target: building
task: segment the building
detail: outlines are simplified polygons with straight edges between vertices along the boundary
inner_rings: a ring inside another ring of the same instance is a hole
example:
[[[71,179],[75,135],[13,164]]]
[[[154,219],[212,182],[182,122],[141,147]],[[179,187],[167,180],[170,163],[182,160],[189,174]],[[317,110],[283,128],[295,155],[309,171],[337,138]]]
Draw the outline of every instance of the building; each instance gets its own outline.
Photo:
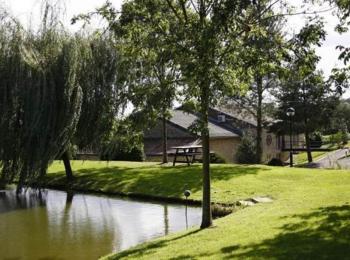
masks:
[[[244,132],[254,136],[256,132],[256,126],[252,120],[245,120],[234,115],[228,111],[224,111],[212,108],[209,111],[209,126],[210,150],[221,157],[227,162],[236,162],[236,152]],[[171,156],[174,152],[173,146],[193,145],[201,143],[200,137],[194,130],[195,123],[199,118],[199,114],[194,112],[185,112],[180,108],[171,111],[171,118],[166,122],[167,126],[168,144],[168,154]],[[162,152],[162,125],[160,120],[153,129],[148,130],[144,134],[144,145],[146,160],[161,160]],[[262,161],[267,162],[273,158],[280,158],[285,160],[289,154],[282,151],[283,145],[283,138],[269,132],[264,127],[262,138],[262,149],[263,147]]]

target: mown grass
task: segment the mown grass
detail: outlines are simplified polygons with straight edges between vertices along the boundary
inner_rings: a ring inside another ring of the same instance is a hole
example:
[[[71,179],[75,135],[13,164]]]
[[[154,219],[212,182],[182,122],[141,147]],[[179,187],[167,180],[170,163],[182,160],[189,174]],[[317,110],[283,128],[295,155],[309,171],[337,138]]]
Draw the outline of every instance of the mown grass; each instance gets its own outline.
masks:
[[[308,162],[307,157],[307,152],[301,152],[295,155],[295,164],[303,164]],[[326,155],[327,152],[323,151],[315,151],[313,152],[312,153],[313,161],[315,161]]]
[[[249,207],[223,218],[215,220],[213,228],[202,230],[195,228],[186,232],[161,238],[109,257],[111,259],[196,259],[200,258],[215,259],[319,259],[346,259],[350,254],[350,172],[342,170],[330,170],[272,167],[256,165],[249,166],[241,165],[212,165],[212,189],[213,201],[231,203],[239,199],[260,195],[267,195],[274,198],[274,202]],[[201,200],[201,165],[188,166],[161,166],[154,163],[130,163],[124,162],[107,164],[99,162],[75,162],[73,166],[76,176],[73,186],[106,191],[134,192],[148,194],[155,194],[167,197],[182,197],[182,192],[185,187],[192,191],[192,198]],[[64,183],[63,165],[56,163],[50,169],[48,180],[52,183]]]
[[[163,197],[166,198],[183,198],[183,191],[188,188],[192,193],[190,198],[194,200],[201,200],[202,196],[201,190],[202,186],[201,164],[196,164],[189,167],[185,164],[174,167],[169,164],[164,166],[158,163],[119,162],[73,161],[72,165],[74,172],[75,178],[74,182],[70,185],[72,189],[91,191],[100,191],[108,193],[129,193]],[[250,181],[257,182],[263,181],[259,186],[262,187],[264,181],[258,175],[258,172],[269,172],[272,168],[260,166],[231,165],[225,164],[212,165],[212,180],[214,184],[212,191],[213,195],[213,202],[232,203],[240,199],[251,196],[266,189],[258,190],[238,185],[239,181],[242,176],[251,176]],[[55,162],[49,169],[48,176],[46,180],[47,184],[51,186],[66,186],[66,181],[63,163],[59,162]]]

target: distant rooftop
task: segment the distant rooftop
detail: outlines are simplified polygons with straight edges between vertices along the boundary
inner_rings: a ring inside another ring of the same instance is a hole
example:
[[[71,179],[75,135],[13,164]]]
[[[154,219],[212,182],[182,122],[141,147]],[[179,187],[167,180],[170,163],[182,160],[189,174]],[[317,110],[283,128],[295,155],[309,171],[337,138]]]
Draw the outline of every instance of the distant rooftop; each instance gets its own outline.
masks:
[[[252,125],[256,127],[257,125],[257,121],[255,117],[247,110],[231,104],[229,105],[223,105],[213,108],[216,110],[226,114],[232,117]],[[270,117],[266,115],[263,115],[263,122],[267,123],[268,122],[275,122],[274,118]]]
[[[192,113],[188,113],[182,110],[172,110],[171,112],[171,116],[172,116],[170,120],[172,123],[177,125],[183,128],[187,129],[192,125],[193,125],[195,121],[199,119],[200,118],[196,115]],[[239,135],[235,133],[224,128],[209,122],[208,126],[209,128],[209,133],[210,137],[216,138],[233,137],[239,137]]]
[[[257,125],[256,120],[249,112],[244,110],[233,107],[232,107],[221,106],[213,108],[216,110],[226,114],[232,117],[247,123],[252,125],[255,126]]]

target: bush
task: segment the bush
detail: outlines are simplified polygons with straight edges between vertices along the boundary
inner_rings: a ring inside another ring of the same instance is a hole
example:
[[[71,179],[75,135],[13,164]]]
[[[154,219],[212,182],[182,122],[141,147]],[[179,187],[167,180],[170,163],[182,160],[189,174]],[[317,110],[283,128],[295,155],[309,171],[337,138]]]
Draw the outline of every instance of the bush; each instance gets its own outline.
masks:
[[[335,145],[339,148],[341,148],[343,146],[344,142],[344,140],[346,144],[347,140],[347,135],[345,135],[341,132],[337,132],[336,134],[332,134],[329,139],[330,139],[330,143],[333,145]],[[346,141],[344,139],[346,138]]]
[[[134,147],[129,150],[129,149],[122,150],[124,149],[119,149],[115,150],[111,153],[109,153],[105,151],[101,154],[100,159],[103,160],[107,160],[126,161],[144,161],[145,155],[144,157],[143,147]]]
[[[112,136],[109,140],[105,140],[104,144],[102,146],[100,157],[101,160],[112,160],[135,161],[144,161],[145,157],[144,154],[142,133],[135,130],[129,122],[127,120],[119,122],[119,124],[115,128],[114,132]]]
[[[74,159],[76,159],[77,158],[78,148],[76,145],[70,145],[68,150],[69,154],[69,158]]]
[[[253,139],[249,136],[246,135],[242,137],[241,142],[238,147],[236,155],[237,162],[240,163],[250,164],[255,163],[257,162],[256,149],[256,145]]]
[[[320,148],[322,146],[323,142],[321,133],[317,132],[313,133],[310,137],[310,146],[316,148]]]
[[[269,166],[284,166],[284,165],[283,161],[277,158],[272,158],[268,163]]]
[[[343,145],[347,144],[348,140],[348,135],[346,131],[342,131],[341,133],[341,137],[342,143]]]
[[[222,164],[226,163],[226,160],[219,155],[215,153],[211,155],[211,161],[210,161],[211,163]]]

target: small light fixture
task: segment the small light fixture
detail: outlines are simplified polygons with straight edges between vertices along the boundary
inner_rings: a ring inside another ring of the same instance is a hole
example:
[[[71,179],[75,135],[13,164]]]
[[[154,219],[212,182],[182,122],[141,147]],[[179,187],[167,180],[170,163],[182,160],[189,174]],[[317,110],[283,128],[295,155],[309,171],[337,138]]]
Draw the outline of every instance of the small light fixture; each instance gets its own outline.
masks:
[[[295,109],[293,107],[289,107],[286,112],[286,115],[289,117],[293,117],[295,114]]]
[[[190,190],[185,190],[184,193],[183,193],[186,198],[187,199],[191,194]]]

